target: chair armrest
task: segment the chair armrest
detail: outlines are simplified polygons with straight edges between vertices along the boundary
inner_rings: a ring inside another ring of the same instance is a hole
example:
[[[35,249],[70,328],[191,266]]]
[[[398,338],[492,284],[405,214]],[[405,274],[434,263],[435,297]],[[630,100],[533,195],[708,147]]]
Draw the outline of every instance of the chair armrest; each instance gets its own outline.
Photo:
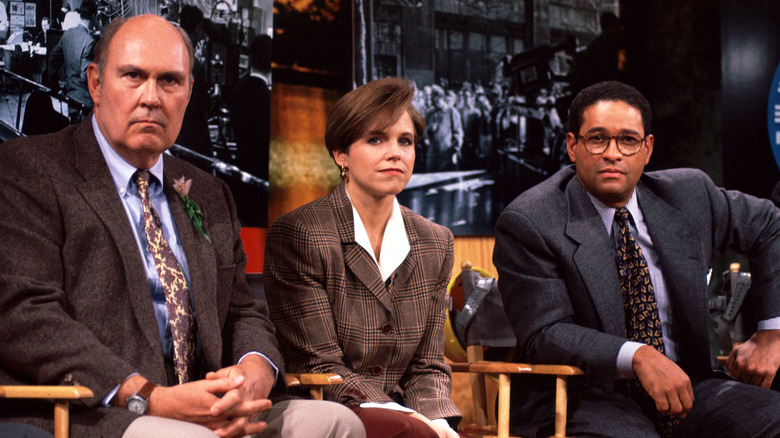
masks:
[[[584,371],[576,366],[564,365],[535,364],[534,364],[530,365],[532,369],[531,373],[536,374],[561,375],[568,375],[572,376],[577,375],[584,375]]]
[[[529,364],[501,362],[482,361],[470,364],[469,372],[496,374],[523,374],[532,372],[532,368]]]
[[[584,375],[583,371],[577,367],[566,365],[532,364],[485,361],[481,361],[471,364],[465,363],[449,364],[454,372],[469,372],[493,374],[535,374],[558,375]]]
[[[11,385],[7,386],[0,386],[0,398],[23,398],[36,399],[40,398],[47,399],[60,399],[64,400],[86,398],[90,398],[94,396],[92,392],[89,388],[81,386],[26,386]]]
[[[343,383],[343,379],[339,374],[329,373],[286,373],[285,376],[287,387],[306,386],[310,386],[310,397],[315,400],[323,400],[323,386],[339,384]]]
[[[55,438],[67,438],[69,434],[69,400],[94,397],[93,393],[89,388],[81,386],[34,386],[9,385],[5,386],[0,386],[0,398],[37,399],[54,399],[54,434]]]
[[[302,385],[311,386],[313,385],[318,386],[325,386],[343,383],[343,379],[339,374],[329,373],[286,373],[285,375],[287,386],[298,386]]]
[[[453,373],[465,373],[469,372],[469,370],[470,364],[466,363],[448,363]]]

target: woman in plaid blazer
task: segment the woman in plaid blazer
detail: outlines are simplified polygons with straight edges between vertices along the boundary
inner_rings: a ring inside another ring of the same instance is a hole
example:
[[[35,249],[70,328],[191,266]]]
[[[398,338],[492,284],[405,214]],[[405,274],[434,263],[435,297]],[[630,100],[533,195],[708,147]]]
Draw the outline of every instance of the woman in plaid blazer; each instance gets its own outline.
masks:
[[[443,358],[446,289],[453,264],[453,236],[447,228],[432,223],[397,203],[396,196],[409,181],[414,164],[415,147],[425,129],[422,117],[411,105],[415,85],[403,78],[388,78],[365,84],[338,100],[328,117],[325,145],[341,170],[342,182],[332,193],[277,219],[268,230],[263,283],[288,372],[327,372],[340,374],[346,383],[325,388],[325,397],[351,406],[366,426],[368,437],[458,437],[453,430],[461,416],[451,399],[451,373]]]

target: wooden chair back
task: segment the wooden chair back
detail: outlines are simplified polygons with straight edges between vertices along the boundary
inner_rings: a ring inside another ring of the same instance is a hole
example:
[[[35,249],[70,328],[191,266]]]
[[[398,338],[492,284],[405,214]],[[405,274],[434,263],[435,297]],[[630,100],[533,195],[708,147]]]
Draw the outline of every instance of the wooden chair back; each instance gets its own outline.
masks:
[[[507,438],[511,436],[509,432],[511,378],[511,374],[531,374],[552,375],[556,376],[554,438],[566,437],[567,405],[568,401],[567,386],[569,377],[583,375],[583,371],[577,367],[565,365],[514,363],[503,361],[486,361],[484,357],[485,346],[479,345],[469,345],[465,347],[465,362],[461,362],[464,355],[460,354],[463,347],[456,338],[453,342],[454,331],[446,327],[451,324],[449,311],[445,328],[448,351],[452,352],[456,362],[450,364],[454,373],[469,373],[473,407],[475,418],[474,424],[463,424],[460,429],[467,433],[477,436]],[[490,403],[489,394],[495,393],[492,389],[497,386],[497,409],[493,409],[494,404]],[[459,282],[460,272],[450,283],[451,288]],[[470,262],[463,262],[461,269],[472,269]],[[484,270],[473,268],[485,276]]]

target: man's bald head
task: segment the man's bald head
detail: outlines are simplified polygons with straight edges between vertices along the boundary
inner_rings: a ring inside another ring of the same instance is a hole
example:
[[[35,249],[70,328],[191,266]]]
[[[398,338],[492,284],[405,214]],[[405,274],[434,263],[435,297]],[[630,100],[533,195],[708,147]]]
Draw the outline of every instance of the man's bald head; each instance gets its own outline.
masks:
[[[179,32],[186,47],[189,56],[191,71],[194,66],[195,61],[194,49],[190,39],[186,32],[181,28],[172,24],[163,18],[159,16],[151,14],[147,14],[128,18],[120,17],[113,20],[104,30],[95,46],[94,53],[94,61],[97,65],[101,75],[104,73],[111,41],[119,30],[128,23],[139,22],[159,22],[160,25],[166,25],[171,26]]]

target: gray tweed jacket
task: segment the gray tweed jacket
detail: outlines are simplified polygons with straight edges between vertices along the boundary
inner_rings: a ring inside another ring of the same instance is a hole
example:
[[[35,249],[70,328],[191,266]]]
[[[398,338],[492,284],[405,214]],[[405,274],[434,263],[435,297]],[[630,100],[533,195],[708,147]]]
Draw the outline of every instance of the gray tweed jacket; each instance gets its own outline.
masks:
[[[0,361],[0,384],[80,384],[91,388],[97,397],[72,406],[72,434],[77,437],[118,436],[136,416],[125,409],[100,406],[101,398],[134,371],[161,385],[168,383],[147,280],[128,218],[88,121],[53,134],[22,139],[0,145]],[[164,154],[164,187],[189,265],[194,312],[202,349],[201,358],[204,372],[234,364],[245,352],[260,351],[282,368],[274,331],[264,304],[255,302],[245,278],[246,258],[240,238],[240,229],[230,191],[224,183],[180,160]],[[0,421],[14,419],[51,427],[51,404],[0,401]],[[193,181],[189,196],[198,203],[205,215],[204,229],[213,242],[209,244],[194,228],[172,186],[172,179],[183,176]]]

